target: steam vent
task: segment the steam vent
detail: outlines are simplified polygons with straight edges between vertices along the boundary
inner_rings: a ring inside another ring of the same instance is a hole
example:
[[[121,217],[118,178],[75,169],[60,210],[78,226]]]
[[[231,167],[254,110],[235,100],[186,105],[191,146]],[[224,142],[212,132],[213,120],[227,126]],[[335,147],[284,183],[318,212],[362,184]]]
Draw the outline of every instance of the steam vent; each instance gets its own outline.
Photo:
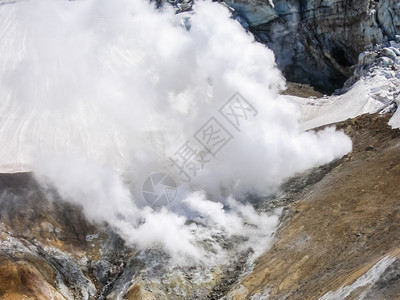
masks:
[[[351,300],[400,300],[400,109],[400,2],[395,0],[75,0],[0,0],[0,300]]]

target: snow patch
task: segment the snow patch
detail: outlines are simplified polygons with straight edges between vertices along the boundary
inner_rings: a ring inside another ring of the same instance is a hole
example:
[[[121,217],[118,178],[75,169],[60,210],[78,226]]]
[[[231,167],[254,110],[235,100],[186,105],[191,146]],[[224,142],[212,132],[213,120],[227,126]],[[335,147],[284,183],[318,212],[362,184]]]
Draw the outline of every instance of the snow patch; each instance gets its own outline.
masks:
[[[395,258],[390,258],[386,256],[375,264],[370,270],[360,277],[352,284],[348,286],[342,287],[338,290],[334,292],[329,292],[318,299],[321,300],[329,300],[344,299],[357,289],[361,287],[364,287],[369,285],[372,286],[372,284],[376,282],[383,273],[395,260]],[[363,298],[361,294],[360,299]]]
[[[310,98],[306,99],[298,97],[288,96],[291,101],[299,105],[301,112],[301,129],[306,130],[329,124],[338,122],[367,113],[387,112],[394,109],[391,104],[399,102],[400,78],[397,70],[400,69],[400,44],[396,43],[392,41],[389,48],[382,46],[378,46],[373,50],[367,50],[360,54],[359,61],[360,64],[355,71],[355,77],[359,80],[351,86],[345,93],[316,99]],[[394,128],[400,128],[399,112],[397,112],[388,123]],[[390,59],[391,63],[381,60],[385,58]],[[388,108],[385,112],[384,108]]]

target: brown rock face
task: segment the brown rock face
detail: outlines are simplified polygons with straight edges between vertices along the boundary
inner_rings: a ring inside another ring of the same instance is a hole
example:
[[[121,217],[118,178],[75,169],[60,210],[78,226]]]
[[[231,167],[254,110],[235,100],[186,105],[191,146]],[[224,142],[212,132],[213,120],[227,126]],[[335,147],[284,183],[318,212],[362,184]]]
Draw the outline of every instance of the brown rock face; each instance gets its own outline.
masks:
[[[80,207],[62,201],[54,191],[46,191],[40,186],[31,173],[21,173],[17,174],[0,174],[0,299],[93,299],[97,298],[111,277],[117,277],[118,274],[111,274],[113,269],[120,267],[122,256],[129,254],[121,239],[111,232],[103,224],[93,225],[88,222]],[[100,265],[104,261],[108,263],[104,266]]]
[[[297,195],[297,201],[292,204],[275,238],[276,242],[272,248],[259,259],[253,272],[231,293],[234,299],[243,299],[258,293],[262,294],[268,292],[270,299],[317,299],[327,293],[352,284],[380,260],[386,256],[400,258],[400,188],[398,183],[400,176],[400,131],[391,129],[387,124],[388,116],[372,115],[364,115],[355,119],[339,123],[339,127],[352,137],[354,145],[353,152],[341,160],[319,182],[310,185]],[[372,297],[367,299],[397,299],[400,295],[400,275],[397,260],[393,266],[394,271],[388,270],[376,284],[360,287],[350,295],[339,299],[358,299],[363,291]]]

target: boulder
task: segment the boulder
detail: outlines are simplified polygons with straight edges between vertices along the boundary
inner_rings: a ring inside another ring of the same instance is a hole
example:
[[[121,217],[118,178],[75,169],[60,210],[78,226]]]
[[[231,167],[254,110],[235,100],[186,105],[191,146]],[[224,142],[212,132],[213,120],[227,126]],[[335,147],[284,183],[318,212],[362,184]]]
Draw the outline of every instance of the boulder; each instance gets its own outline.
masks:
[[[388,48],[384,48],[383,50],[382,48],[381,55],[388,58],[392,60],[396,60],[397,55],[395,53],[392,49]]]

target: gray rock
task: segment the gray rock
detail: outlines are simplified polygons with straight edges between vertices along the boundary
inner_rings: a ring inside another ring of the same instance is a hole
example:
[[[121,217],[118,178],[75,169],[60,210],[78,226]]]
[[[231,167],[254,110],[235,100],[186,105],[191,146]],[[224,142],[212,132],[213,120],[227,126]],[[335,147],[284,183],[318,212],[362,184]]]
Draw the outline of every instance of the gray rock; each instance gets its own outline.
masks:
[[[278,65],[288,80],[306,83],[311,83],[320,87],[327,87],[331,90],[340,87],[346,79],[353,74],[352,66],[357,64],[360,52],[364,51],[366,45],[373,45],[383,43],[385,34],[390,38],[395,38],[396,34],[400,34],[399,27],[400,6],[397,0],[389,0],[377,2],[370,0],[351,1],[329,0],[304,0],[300,1],[292,0],[274,0],[272,6],[269,1],[257,0],[225,0],[225,2],[234,8],[248,23],[250,31],[255,35],[257,39],[265,43],[274,51]]]
[[[397,298],[400,292],[400,260],[396,259],[384,272],[380,277],[373,285],[370,289],[364,296],[362,299],[393,299]]]
[[[90,263],[93,270],[93,273],[97,281],[103,284],[106,284],[109,278],[109,271],[111,267],[111,264],[107,261],[103,260],[99,260],[99,261]]]
[[[399,49],[392,47],[388,48],[393,51],[396,55],[396,56],[400,56],[400,52]]]
[[[391,59],[387,57],[381,57],[380,60],[381,65],[384,67],[389,67],[394,65],[394,61]]]
[[[267,1],[242,1],[226,0],[225,2],[230,6],[234,8],[237,13],[241,15],[245,18],[247,23],[252,27],[267,23],[275,19],[279,18],[278,11],[277,13],[276,8]]]
[[[385,34],[392,39],[396,39],[396,35],[400,35],[400,3],[396,0],[381,0],[378,4],[378,20]]]
[[[396,60],[397,55],[396,55],[394,51],[389,48],[384,48],[383,50],[382,48],[381,55],[382,55],[386,57],[391,59],[392,60]]]
[[[377,53],[376,52],[366,51],[364,52],[363,52],[359,55],[358,64],[361,65],[368,65],[372,63],[376,58],[377,57]]]

